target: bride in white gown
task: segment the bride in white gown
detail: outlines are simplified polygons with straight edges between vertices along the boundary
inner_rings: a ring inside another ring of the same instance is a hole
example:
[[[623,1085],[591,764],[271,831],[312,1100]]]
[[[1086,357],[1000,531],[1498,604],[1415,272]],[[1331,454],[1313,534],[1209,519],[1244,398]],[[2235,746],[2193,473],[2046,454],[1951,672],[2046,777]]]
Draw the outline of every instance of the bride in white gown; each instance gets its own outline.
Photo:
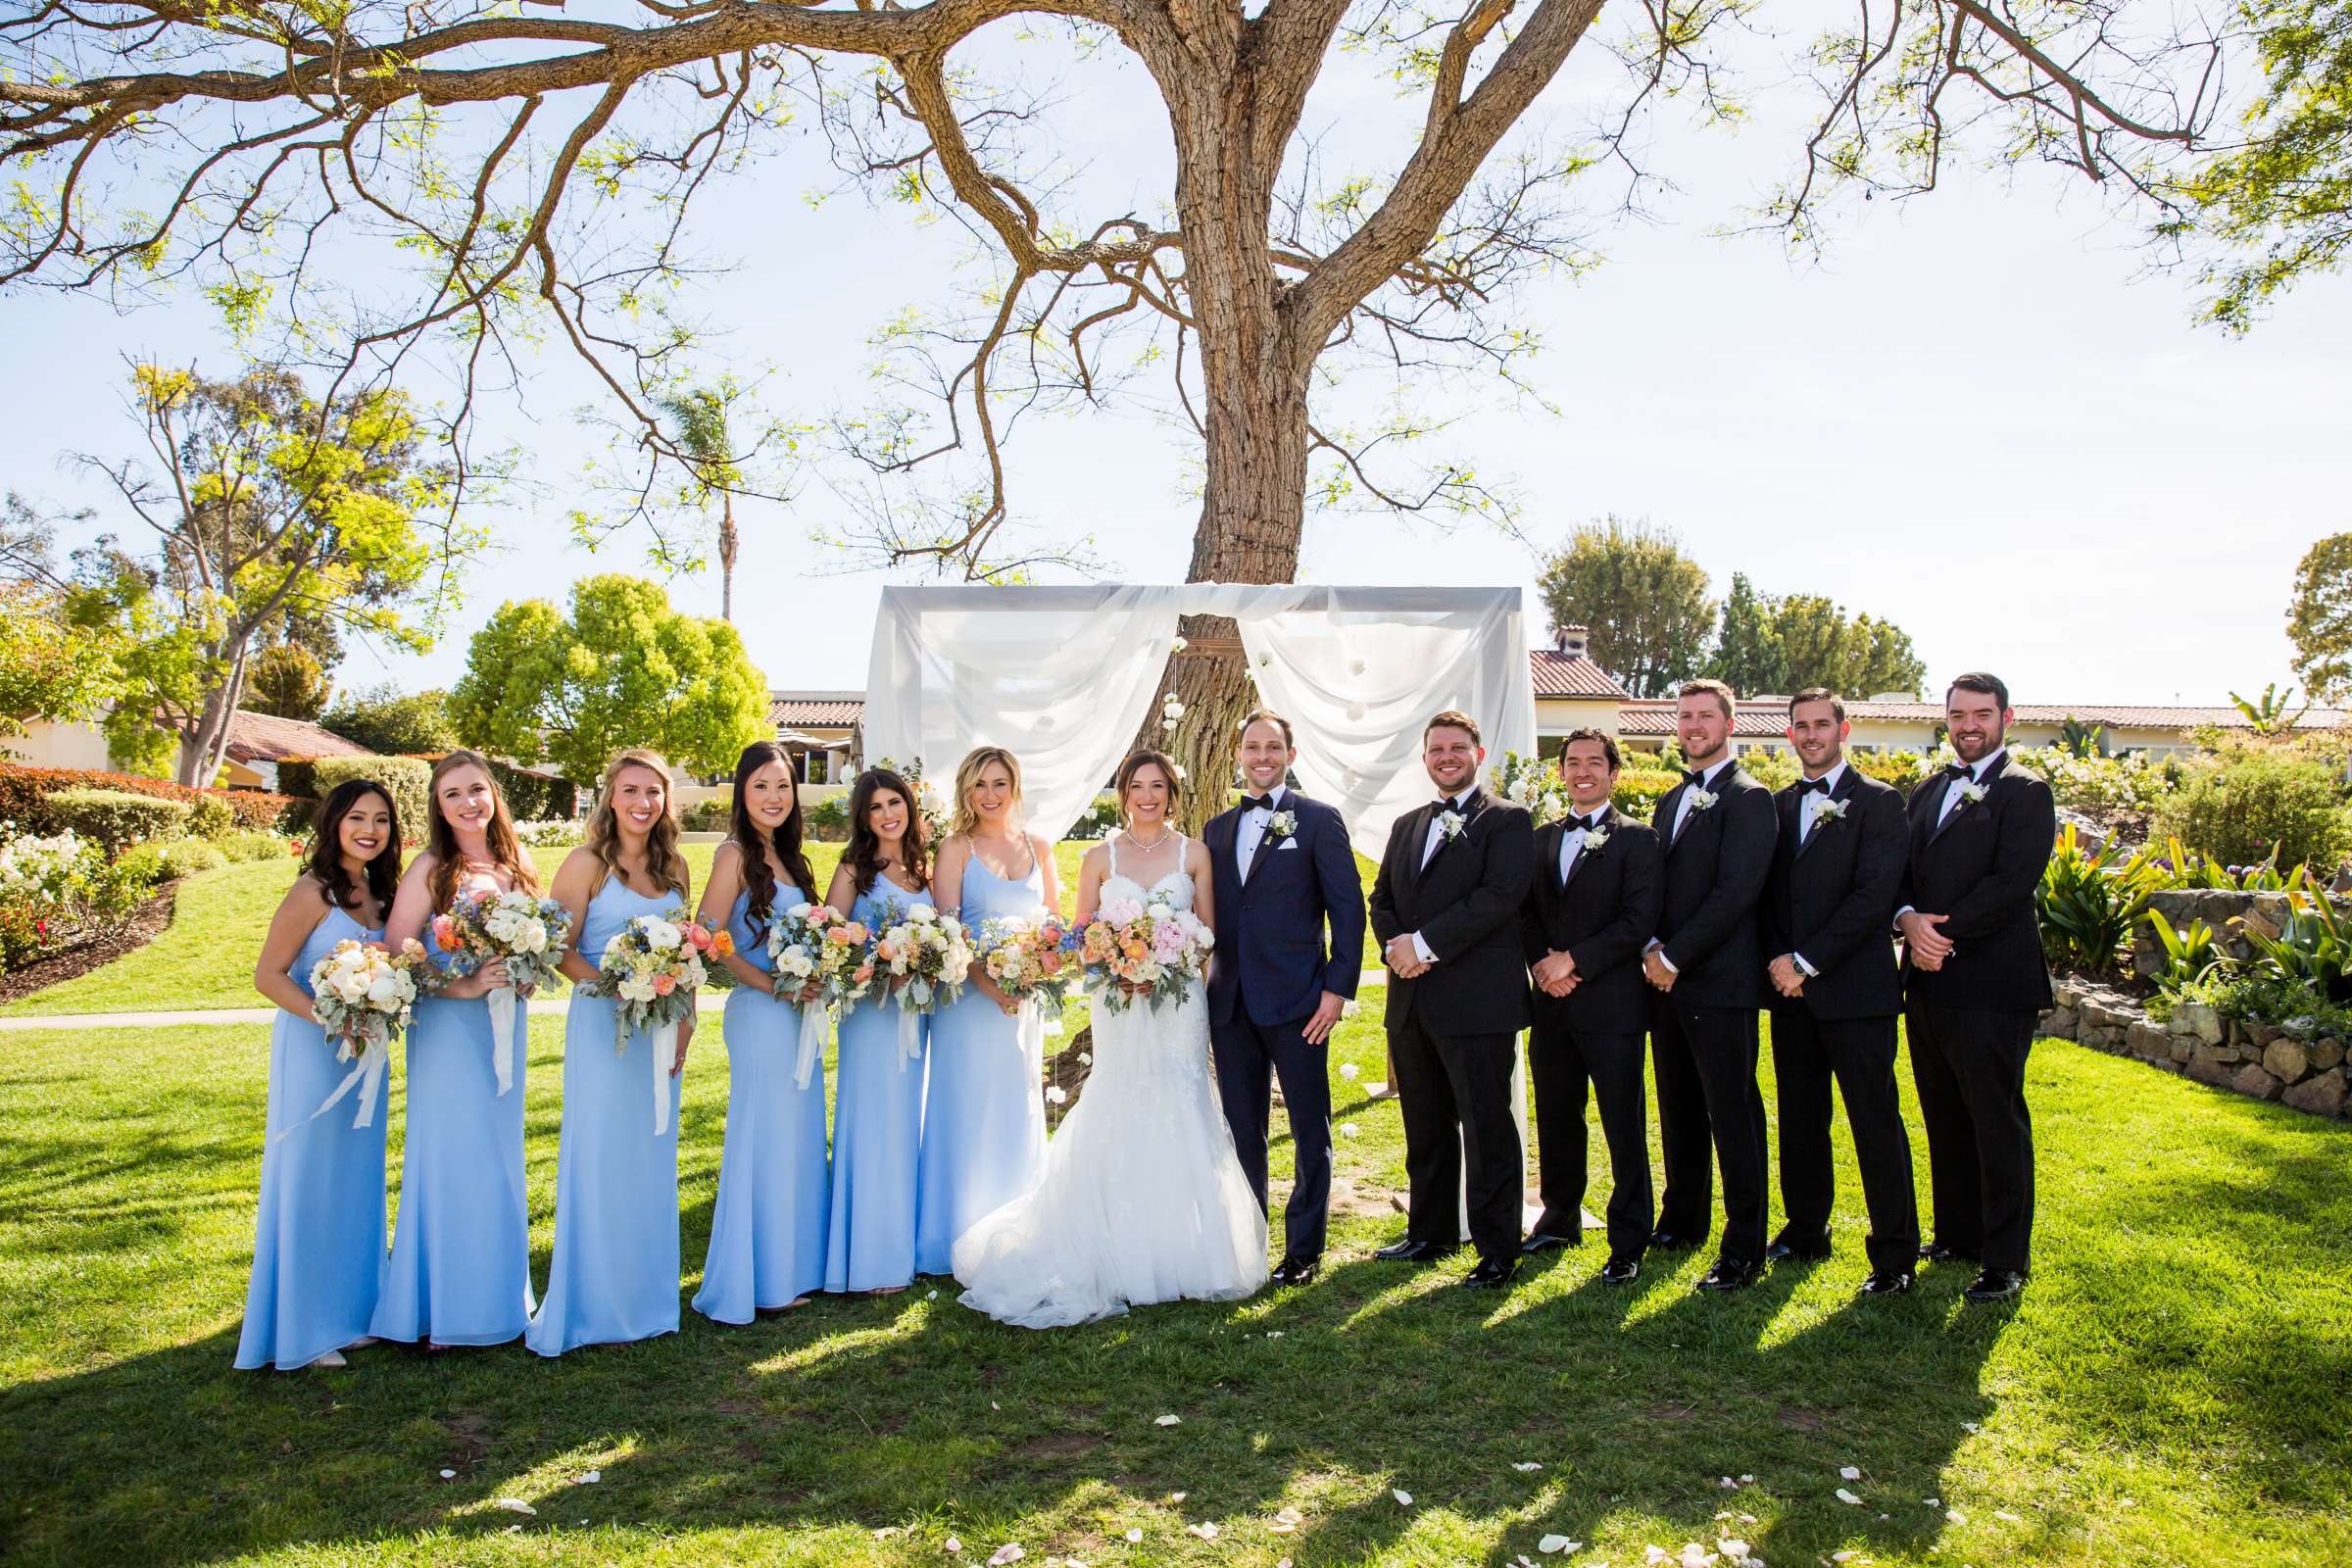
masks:
[[[1180,1298],[1230,1300],[1253,1294],[1267,1281],[1267,1227],[1238,1158],[1217,1099],[1208,1056],[1208,1023],[1201,986],[1196,981],[1180,1003],[1092,1010],[1093,1061],[1082,1095],[1050,1145],[1041,1184],[979,1220],[954,1243],[953,1263],[965,1304],[1008,1324],[1032,1328],[1064,1326],[1118,1315],[1131,1306]],[[1126,826],[1088,854],[1082,865],[1078,913],[1083,920],[1108,899],[1162,896],[1194,909],[1213,929],[1208,855],[1170,826],[1179,792],[1172,762],[1147,751],[1130,758],[1117,776]]]

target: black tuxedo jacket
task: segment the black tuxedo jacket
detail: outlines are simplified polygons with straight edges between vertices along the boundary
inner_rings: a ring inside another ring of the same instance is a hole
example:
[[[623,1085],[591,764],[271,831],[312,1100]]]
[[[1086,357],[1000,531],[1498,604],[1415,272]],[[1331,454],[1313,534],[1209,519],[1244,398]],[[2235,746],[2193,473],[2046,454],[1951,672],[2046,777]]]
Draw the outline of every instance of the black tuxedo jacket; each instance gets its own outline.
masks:
[[[1657,935],[1678,974],[1671,997],[1683,1003],[1711,1007],[1756,1007],[1762,1000],[1757,909],[1771,866],[1779,829],[1772,794],[1735,762],[1714,775],[1715,806],[1693,812],[1678,840],[1672,828],[1690,785],[1687,780],[1658,801],[1652,822],[1665,848],[1665,889]]]
[[[1818,817],[1812,835],[1799,843],[1800,791],[1793,785],[1778,793],[1779,838],[1761,907],[1764,962],[1788,954],[1799,954],[1819,972],[1805,980],[1801,1003],[1789,1003],[1766,986],[1773,1006],[1803,1004],[1819,1019],[1889,1016],[1900,1011],[1902,991],[1889,926],[1899,899],[1908,851],[1908,827],[1902,796],[1889,785],[1857,772],[1849,760],[1829,799],[1843,804],[1844,815]]]
[[[1915,788],[1909,800],[1909,858],[1898,906],[1950,917],[1938,928],[1956,947],[1939,970],[1924,971],[1904,962],[1907,1001],[1966,1010],[2034,1011],[2050,1006],[2052,996],[2037,921],[2035,895],[2054,847],[2056,818],[2053,795],[2045,782],[2004,755],[1980,803],[1960,806],[1938,825],[1944,794],[1960,782],[1936,774]]]
[[[1529,987],[1518,922],[1532,872],[1533,829],[1528,810],[1476,790],[1466,802],[1464,832],[1438,848],[1423,870],[1422,853],[1437,802],[1409,812],[1394,825],[1370,898],[1371,928],[1383,946],[1400,934],[1418,931],[1438,961],[1414,981],[1391,977],[1388,1011],[1394,1022],[1418,1013],[1421,1026],[1438,1035],[1515,1033],[1530,1022]]]
[[[1532,997],[1536,1024],[1638,1035],[1647,1029],[1650,992],[1639,960],[1656,926],[1663,900],[1663,858],[1656,831],[1609,808],[1603,816],[1606,844],[1580,852],[1564,884],[1559,871],[1565,823],[1549,823],[1535,834],[1533,874],[1521,920],[1524,956],[1530,966],[1552,951],[1572,956],[1580,982],[1567,998],[1554,998],[1536,987]]]
[[[1246,882],[1241,876],[1236,847],[1244,810],[1237,807],[1209,820],[1202,835],[1211,857],[1214,903],[1220,930],[1206,989],[1212,1021],[1224,1024],[1241,1012],[1259,1025],[1272,1027],[1304,1019],[1315,1010],[1323,991],[1352,999],[1361,970],[1365,916],[1363,897],[1345,819],[1335,808],[1285,789],[1279,808],[1296,815],[1297,830],[1285,840],[1261,839]]]

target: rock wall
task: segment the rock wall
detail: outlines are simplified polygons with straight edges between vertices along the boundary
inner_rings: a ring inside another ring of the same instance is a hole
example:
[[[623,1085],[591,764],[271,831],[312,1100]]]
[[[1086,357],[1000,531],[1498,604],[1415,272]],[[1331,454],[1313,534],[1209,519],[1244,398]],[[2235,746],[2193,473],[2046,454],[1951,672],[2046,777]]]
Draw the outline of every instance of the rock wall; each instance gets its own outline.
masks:
[[[2277,1024],[2225,1019],[2206,1004],[2181,1004],[2162,1023],[2150,1018],[2138,1001],[2115,991],[2071,980],[2055,987],[2055,1006],[2042,1016],[2039,1033],[2139,1060],[2194,1080],[2321,1116],[2344,1117],[2352,1095],[2352,1073],[2347,1073],[2345,1041],[2331,1036],[2319,1036],[2308,1019]],[[2276,895],[2167,895],[2159,898],[2279,898]]]

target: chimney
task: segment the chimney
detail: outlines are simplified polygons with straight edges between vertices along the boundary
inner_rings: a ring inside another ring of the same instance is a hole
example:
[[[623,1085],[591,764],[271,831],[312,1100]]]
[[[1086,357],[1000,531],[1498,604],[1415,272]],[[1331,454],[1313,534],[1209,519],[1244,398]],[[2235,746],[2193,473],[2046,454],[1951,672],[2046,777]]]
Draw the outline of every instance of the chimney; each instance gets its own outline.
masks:
[[[1554,644],[1555,653],[1567,657],[1586,658],[1589,628],[1582,624],[1561,625],[1555,629]]]

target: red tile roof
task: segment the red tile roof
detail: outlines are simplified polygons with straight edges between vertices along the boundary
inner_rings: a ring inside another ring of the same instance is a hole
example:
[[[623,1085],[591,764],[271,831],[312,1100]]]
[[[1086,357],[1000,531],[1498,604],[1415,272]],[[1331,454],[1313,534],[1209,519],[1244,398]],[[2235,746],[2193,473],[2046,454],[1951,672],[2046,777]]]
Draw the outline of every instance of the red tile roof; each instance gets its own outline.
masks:
[[[2083,723],[2119,729],[2154,729],[2177,732],[2209,724],[2231,730],[2249,728],[2249,721],[2236,709],[2180,706],[2031,704],[2016,706],[2016,723],[2053,726],[2072,716]],[[1675,732],[1675,704],[1668,699],[1632,700],[1619,708],[1619,734],[1629,736],[1672,736]],[[1848,719],[1932,725],[1943,719],[1943,706],[1930,702],[1876,702],[1848,701]],[[1734,734],[1742,737],[1781,737],[1786,730],[1786,697],[1760,696],[1742,701],[1736,714]],[[2298,721],[2298,728],[2319,730],[2341,727],[2349,716],[2341,710],[2314,709]]]
[[[1529,655],[1535,696],[1539,698],[1615,698],[1622,701],[1629,696],[1622,686],[1586,656],[1579,654],[1564,654],[1551,649],[1535,649]]]
[[[776,693],[771,693],[768,716],[770,723],[782,726],[847,726],[861,723],[865,704],[863,696],[857,692]]]
[[[241,762],[273,762],[291,757],[374,756],[369,750],[315,723],[239,710],[230,720],[226,756]]]

